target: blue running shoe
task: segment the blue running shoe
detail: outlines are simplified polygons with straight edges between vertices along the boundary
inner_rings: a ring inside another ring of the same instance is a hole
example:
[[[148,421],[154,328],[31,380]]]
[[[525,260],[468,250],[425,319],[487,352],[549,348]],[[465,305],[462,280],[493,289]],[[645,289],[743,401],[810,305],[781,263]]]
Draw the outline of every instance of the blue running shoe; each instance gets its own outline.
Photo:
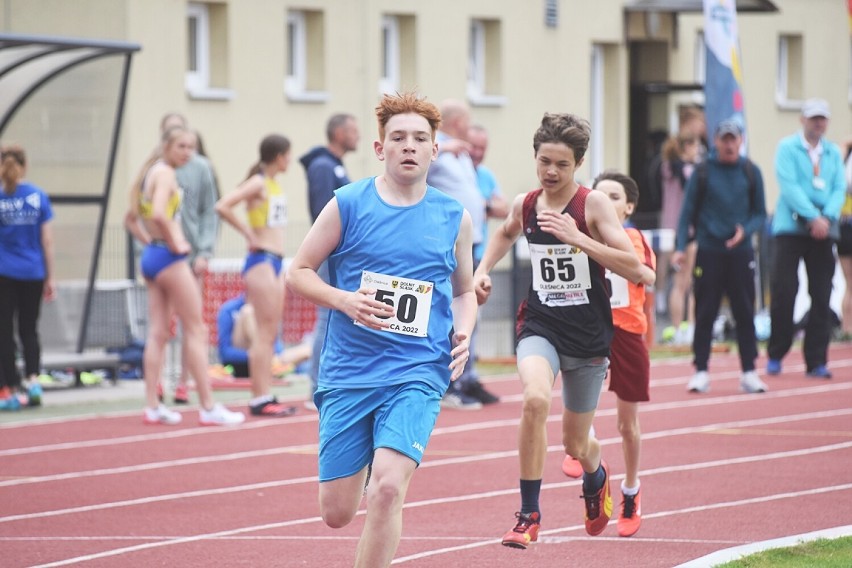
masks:
[[[831,379],[832,375],[825,365],[820,365],[812,369],[807,372],[807,376],[810,378]]]
[[[28,406],[33,407],[40,406],[42,402],[42,396],[43,390],[41,385],[37,382],[33,381],[27,386],[27,390]]]
[[[766,371],[768,375],[779,375],[782,370],[781,361],[777,359],[772,359],[770,358],[767,363]]]
[[[7,398],[0,399],[0,410],[11,411],[16,411],[20,410],[21,406],[20,402],[16,394],[13,394]]]

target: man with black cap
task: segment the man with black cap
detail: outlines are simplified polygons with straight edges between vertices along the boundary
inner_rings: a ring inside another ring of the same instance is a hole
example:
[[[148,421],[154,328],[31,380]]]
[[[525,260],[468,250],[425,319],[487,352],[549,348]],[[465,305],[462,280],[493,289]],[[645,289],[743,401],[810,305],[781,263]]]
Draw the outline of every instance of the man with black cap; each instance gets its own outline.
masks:
[[[782,372],[782,360],[791,347],[794,333],[793,312],[799,285],[798,270],[800,260],[804,259],[811,305],[807,320],[803,350],[807,377],[829,380],[832,376],[827,367],[831,309],[830,298],[836,261],[833,252],[833,244],[839,237],[838,219],[846,196],[846,183],[842,155],[838,146],[824,138],[831,112],[828,103],[822,99],[807,99],[803,105],[800,119],[802,130],[781,140],[776,151],[775,165],[779,194],[772,225],[776,251],[770,284],[771,298],[771,334],[768,346],[767,374],[776,376]]]
[[[723,294],[727,296],[736,325],[738,348],[741,366],[740,389],[748,393],[766,392],[767,388],[756,372],[757,345],[754,322],[755,284],[755,260],[751,236],[762,229],[766,217],[763,179],[758,166],[739,154],[743,139],[743,128],[739,122],[729,119],[720,122],[715,130],[714,148],[707,161],[698,167],[687,183],[676,236],[676,251],[672,257],[672,266],[679,267],[683,261],[685,248],[692,234],[698,245],[693,275],[695,304],[695,329],[693,343],[695,374],[686,387],[689,392],[706,393],[710,387],[708,365],[711,348],[713,325],[717,317]]]

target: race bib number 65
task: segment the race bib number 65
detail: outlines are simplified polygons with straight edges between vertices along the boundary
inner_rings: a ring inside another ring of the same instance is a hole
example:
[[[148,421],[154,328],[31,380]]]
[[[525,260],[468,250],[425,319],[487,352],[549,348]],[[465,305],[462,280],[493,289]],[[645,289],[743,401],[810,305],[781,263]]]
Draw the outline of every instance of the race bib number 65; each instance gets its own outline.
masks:
[[[361,287],[372,288],[376,289],[375,299],[388,305],[394,310],[394,315],[387,317],[390,326],[387,331],[395,333],[420,337],[426,337],[431,309],[431,303],[434,284],[430,282],[408,279],[366,271],[362,271]]]
[[[591,282],[588,257],[586,253],[568,245],[544,245],[531,243],[529,247],[531,256],[533,289],[539,292],[548,293],[567,293],[584,290],[591,288]]]

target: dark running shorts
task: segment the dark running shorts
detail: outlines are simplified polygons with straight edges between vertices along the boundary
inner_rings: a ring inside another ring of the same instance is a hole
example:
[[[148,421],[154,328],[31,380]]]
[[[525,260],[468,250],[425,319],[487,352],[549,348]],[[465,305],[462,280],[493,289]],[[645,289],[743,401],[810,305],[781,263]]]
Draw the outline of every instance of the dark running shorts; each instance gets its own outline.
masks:
[[[615,392],[619,399],[628,402],[644,402],[649,401],[650,364],[648,350],[642,335],[631,333],[615,327],[610,350],[610,372],[609,391]]]
[[[852,256],[852,221],[847,221],[840,224],[840,238],[837,242],[837,250],[838,256]]]

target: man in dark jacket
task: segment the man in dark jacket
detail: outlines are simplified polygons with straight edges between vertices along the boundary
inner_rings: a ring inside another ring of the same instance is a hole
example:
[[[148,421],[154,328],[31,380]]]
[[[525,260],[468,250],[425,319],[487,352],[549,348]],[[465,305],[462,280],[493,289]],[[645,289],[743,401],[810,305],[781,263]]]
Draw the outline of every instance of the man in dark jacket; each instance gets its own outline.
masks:
[[[696,372],[686,388],[691,392],[704,393],[710,389],[708,370],[713,325],[717,316],[723,294],[727,296],[736,323],[738,347],[742,372],[740,379],[740,390],[750,393],[766,392],[767,388],[755,370],[757,348],[754,324],[755,283],[755,259],[751,236],[763,227],[766,217],[763,179],[758,167],[739,154],[743,139],[743,127],[735,120],[724,120],[715,128],[714,149],[705,165],[706,171],[694,173],[687,183],[676,236],[676,251],[671,258],[673,266],[680,267],[692,227],[697,245],[696,263],[693,273],[695,304],[695,329],[693,343],[694,363]]]
[[[306,171],[308,198],[312,222],[316,220],[323,208],[334,196],[334,191],[351,182],[342,161],[344,154],[356,150],[360,135],[355,118],[352,114],[339,113],[331,116],[327,122],[326,133],[328,142],[327,146],[316,146],[299,159]],[[311,393],[305,405],[310,408],[315,408],[313,401],[313,394],[316,390],[321,350],[326,332],[328,317],[328,308],[318,307],[316,324],[313,331],[314,337],[310,369]],[[323,279],[328,282],[328,267],[323,263],[318,272]]]
[[[308,186],[308,195],[311,217],[314,222],[321,211],[334,195],[334,190],[351,182],[342,161],[344,154],[356,150],[360,135],[354,116],[342,113],[333,115],[327,122],[326,133],[328,146],[316,146],[299,159],[306,171]]]

